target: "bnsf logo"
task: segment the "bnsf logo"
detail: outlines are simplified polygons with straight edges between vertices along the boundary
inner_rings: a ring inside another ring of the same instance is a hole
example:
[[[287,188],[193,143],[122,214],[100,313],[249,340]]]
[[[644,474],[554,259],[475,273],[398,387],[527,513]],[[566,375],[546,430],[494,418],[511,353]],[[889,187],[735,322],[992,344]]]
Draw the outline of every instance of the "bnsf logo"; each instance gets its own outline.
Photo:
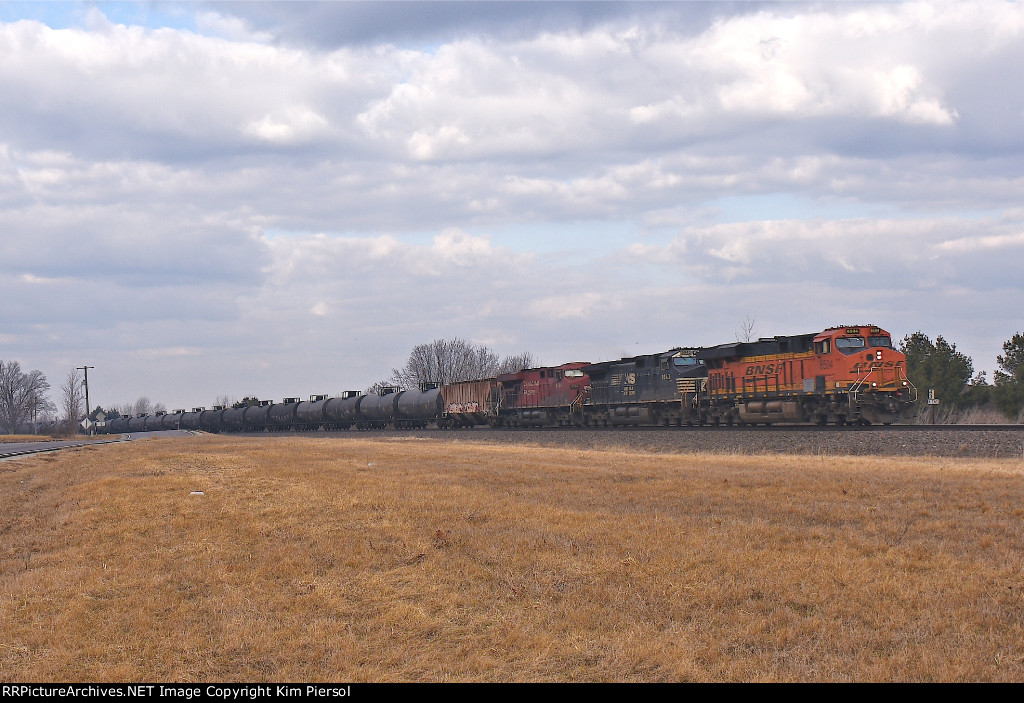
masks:
[[[767,364],[753,365],[748,366],[744,374],[748,376],[759,375],[770,375],[782,372],[783,363],[771,363]]]
[[[883,362],[858,362],[851,367],[855,371],[859,371],[882,368],[891,368],[897,366],[902,366],[901,361],[890,361]]]

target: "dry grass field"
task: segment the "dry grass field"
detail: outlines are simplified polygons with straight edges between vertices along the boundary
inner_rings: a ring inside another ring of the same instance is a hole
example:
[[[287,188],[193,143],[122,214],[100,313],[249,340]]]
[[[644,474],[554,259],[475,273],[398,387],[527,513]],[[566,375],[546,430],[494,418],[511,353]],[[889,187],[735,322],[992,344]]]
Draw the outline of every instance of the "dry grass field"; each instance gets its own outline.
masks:
[[[0,444],[5,443],[15,443],[43,441],[52,441],[56,438],[48,435],[35,435],[14,434],[10,435],[0,435]]]
[[[1024,668],[1024,461],[1008,460],[810,456],[669,455],[362,437],[348,439],[195,437],[88,447],[0,464],[0,680],[9,681],[893,681],[1023,681]]]

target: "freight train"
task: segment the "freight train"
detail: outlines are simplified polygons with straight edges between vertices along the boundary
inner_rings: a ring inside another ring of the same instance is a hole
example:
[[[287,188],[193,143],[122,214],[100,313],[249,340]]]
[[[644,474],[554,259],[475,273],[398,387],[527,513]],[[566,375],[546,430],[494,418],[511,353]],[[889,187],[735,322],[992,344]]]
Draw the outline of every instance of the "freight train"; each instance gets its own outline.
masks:
[[[703,348],[675,348],[665,352],[596,363],[574,362],[551,367],[533,368],[482,379],[409,389],[388,388],[378,393],[346,392],[339,397],[313,396],[307,401],[289,397],[280,403],[248,399],[231,407],[200,408],[109,420],[100,430],[109,434],[175,429],[207,431],[260,431],[454,427],[602,427],[628,425],[835,424],[892,424],[918,398],[916,389],[906,376],[906,356],[892,346],[890,334],[875,325],[852,325],[830,328],[817,333],[775,337]]]

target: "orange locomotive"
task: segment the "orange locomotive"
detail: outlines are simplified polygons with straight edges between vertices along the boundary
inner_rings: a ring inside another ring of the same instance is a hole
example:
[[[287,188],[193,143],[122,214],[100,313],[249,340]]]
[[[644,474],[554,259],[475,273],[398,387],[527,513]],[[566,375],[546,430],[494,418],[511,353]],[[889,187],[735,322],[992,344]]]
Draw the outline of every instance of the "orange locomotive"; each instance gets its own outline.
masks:
[[[891,424],[916,397],[917,392],[906,376],[906,356],[893,347],[889,333],[875,326],[852,325],[828,329],[816,334],[776,337],[717,346],[701,350],[697,357],[707,365],[708,377],[703,409],[707,420],[714,423],[790,423],[813,422],[817,424],[876,423]]]

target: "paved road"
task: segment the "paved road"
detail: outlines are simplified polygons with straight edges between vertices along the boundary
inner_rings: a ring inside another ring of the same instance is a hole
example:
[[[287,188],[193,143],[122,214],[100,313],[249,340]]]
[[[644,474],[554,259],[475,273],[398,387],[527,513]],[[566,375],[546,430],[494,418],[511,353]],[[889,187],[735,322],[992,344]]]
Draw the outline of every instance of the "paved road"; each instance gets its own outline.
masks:
[[[100,438],[33,442],[0,443],[0,461],[38,453],[94,444],[105,444],[114,442],[163,437],[187,436],[192,433],[186,431],[172,430],[160,432],[125,434],[118,437],[104,437]]]

